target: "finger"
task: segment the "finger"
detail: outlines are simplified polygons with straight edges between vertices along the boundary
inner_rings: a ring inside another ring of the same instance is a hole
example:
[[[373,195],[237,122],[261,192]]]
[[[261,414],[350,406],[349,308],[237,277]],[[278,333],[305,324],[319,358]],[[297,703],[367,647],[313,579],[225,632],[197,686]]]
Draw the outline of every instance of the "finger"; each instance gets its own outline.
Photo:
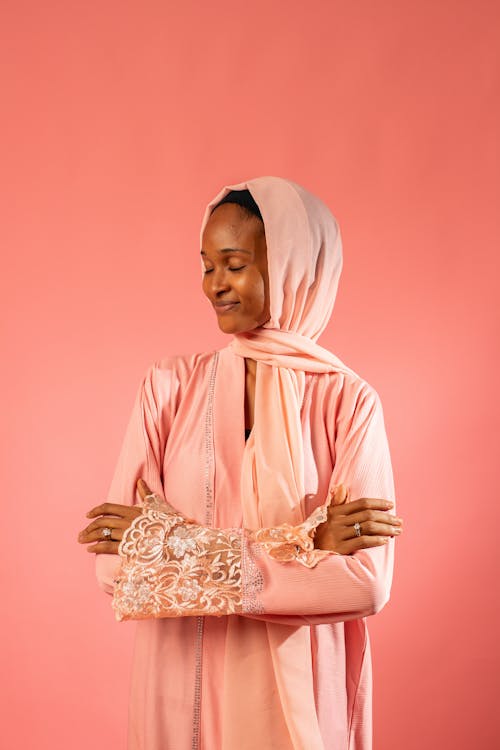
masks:
[[[94,543],[110,541],[120,541],[123,537],[124,529],[111,528],[111,536],[103,536],[102,531],[96,530],[79,542],[85,544]]]
[[[105,528],[111,528],[112,532],[120,530],[122,531],[129,527],[130,523],[130,519],[125,519],[113,518],[113,522],[111,526],[109,521],[106,521],[106,517],[100,517],[79,533],[78,538],[78,542],[82,543],[86,543],[92,540],[102,538],[102,530]],[[114,533],[112,538],[116,538],[116,533]]]
[[[103,541],[86,548],[88,552],[93,552],[97,554],[105,553],[110,554],[118,554],[119,541]]]
[[[79,538],[93,531],[94,529],[106,527],[113,527],[126,528],[131,522],[135,518],[142,513],[142,506],[130,506],[128,514],[124,517],[110,516],[106,515],[98,517],[85,527],[79,534]]]
[[[120,504],[106,502],[94,507],[87,513],[87,517],[94,517],[103,514],[110,515],[114,515],[123,517],[128,514],[128,510],[132,506],[128,505]]]
[[[390,541],[391,537],[383,536],[360,536],[340,543],[337,549],[342,554],[351,554],[361,549],[374,547],[377,546],[382,546],[386,544]]]
[[[153,493],[148,486],[144,480],[140,478],[137,483],[137,487],[142,499],[145,500],[148,495],[154,495],[161,500],[164,505],[167,512],[172,513],[178,515],[184,515],[179,511],[167,501],[167,499],[157,493]]]
[[[375,521],[386,524],[391,524],[397,526],[402,526],[403,519],[391,513],[372,509],[368,509],[349,514],[342,514],[341,511],[338,512],[339,518],[344,518],[346,523],[352,525],[357,522],[362,523],[369,521]]]
[[[396,536],[402,533],[402,529],[399,527],[374,521],[365,521],[360,524],[361,536]],[[356,532],[354,525],[345,527],[341,533],[341,538],[345,540],[356,537]]]
[[[394,503],[385,499],[377,498],[362,498],[343,504],[339,510],[344,514],[348,515],[366,509],[379,509],[386,510],[394,505]]]
[[[144,480],[141,477],[137,482],[137,488],[142,500],[146,500],[149,496],[153,496],[158,499],[165,504],[169,505],[166,500],[163,496],[163,494],[157,493],[152,491]]]
[[[345,503],[349,495],[349,491],[347,487],[343,484],[339,484],[330,489],[330,493],[333,497],[332,500],[332,504],[337,505]]]
[[[327,516],[330,521],[334,516],[334,508],[335,508],[344,504],[348,501],[349,497],[349,490],[344,484],[339,484],[330,489],[329,493],[330,501],[327,507]]]
[[[137,488],[142,500],[144,500],[147,495],[153,494],[146,482],[141,478],[139,478],[137,482]]]

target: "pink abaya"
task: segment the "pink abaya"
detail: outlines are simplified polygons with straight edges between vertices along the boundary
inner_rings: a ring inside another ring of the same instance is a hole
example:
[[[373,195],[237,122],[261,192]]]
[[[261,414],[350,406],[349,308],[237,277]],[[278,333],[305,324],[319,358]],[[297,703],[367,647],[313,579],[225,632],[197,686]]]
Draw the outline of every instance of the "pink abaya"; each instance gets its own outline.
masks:
[[[322,279],[330,274],[324,295],[335,293],[340,271],[340,240],[329,243],[329,217],[321,203],[293,183],[275,178],[260,178],[222,190],[249,188],[260,207],[265,221],[272,297],[271,320],[254,338],[236,340],[220,350],[165,358],[150,366],[140,386],[108,497],[109,503],[141,503],[135,484],[140,477],[189,522],[172,530],[166,514],[164,529],[154,511],[136,519],[123,539],[119,555],[96,555],[97,579],[112,599],[118,619],[137,619],[131,683],[128,750],[257,750],[370,750],[372,741],[372,677],[367,617],[378,612],[390,598],[395,540],[348,555],[315,551],[306,532],[317,524],[331,488],[343,482],[351,497],[396,498],[381,401],[373,387],[315,342],[328,320],[334,300],[319,306]],[[282,249],[298,279],[303,272],[286,237],[287,196],[301,198],[308,220],[288,235],[313,248],[314,259],[305,259],[309,288],[284,276],[282,258],[273,271],[273,260]],[[245,355],[258,360],[254,430],[245,443]],[[211,557],[185,535],[190,522],[204,540],[224,533],[225,553]],[[155,523],[156,567],[152,567],[151,529]],[[286,542],[277,537],[281,524],[289,524]]]

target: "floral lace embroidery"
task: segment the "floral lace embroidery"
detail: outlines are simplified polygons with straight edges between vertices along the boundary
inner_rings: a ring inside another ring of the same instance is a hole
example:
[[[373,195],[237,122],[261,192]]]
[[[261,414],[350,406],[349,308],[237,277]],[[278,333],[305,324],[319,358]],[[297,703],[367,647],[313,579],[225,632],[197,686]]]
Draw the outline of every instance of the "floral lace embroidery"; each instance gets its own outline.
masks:
[[[135,518],[124,534],[118,549],[122,562],[115,584],[112,605],[117,620],[204,615],[222,615],[248,613],[262,613],[264,609],[258,597],[264,586],[263,576],[254,558],[264,551],[279,562],[295,561],[307,567],[313,567],[331,552],[314,548],[314,534],[316,527],[327,519],[327,503],[319,507],[301,524],[294,527],[288,524],[251,531],[243,529],[214,529],[200,525],[184,517],[157,495],[146,497],[141,515]]]
[[[242,529],[211,529],[192,522],[176,512],[169,512],[170,506],[156,499],[145,499],[141,516],[136,517],[126,531],[119,546],[119,553],[122,558],[121,568],[115,583],[112,604],[117,620],[183,616],[231,614],[241,612],[241,549]]]
[[[281,562],[295,561],[309,568],[315,567],[320,560],[332,554],[338,554],[328,550],[315,549],[314,544],[314,535],[316,527],[327,520],[329,501],[314,510],[302,524],[295,526],[286,523],[279,526],[260,529],[249,533],[251,543],[263,549],[273,558]]]

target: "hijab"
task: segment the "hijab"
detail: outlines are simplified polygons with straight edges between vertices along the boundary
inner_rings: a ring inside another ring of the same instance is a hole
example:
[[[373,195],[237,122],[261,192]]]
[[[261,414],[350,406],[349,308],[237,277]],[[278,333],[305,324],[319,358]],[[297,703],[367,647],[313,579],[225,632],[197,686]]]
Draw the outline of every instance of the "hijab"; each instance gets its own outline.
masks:
[[[241,476],[241,499],[244,527],[253,529],[278,525],[285,522],[296,525],[305,520],[304,453],[300,413],[304,393],[306,372],[318,373],[333,372],[354,373],[337,356],[317,343],[332,314],[343,263],[341,233],[336,219],[323,201],[292,180],[266,175],[223,187],[206,207],[200,231],[200,245],[211,211],[233,191],[248,190],[262,217],[265,231],[269,280],[270,319],[258,328],[234,334],[229,345],[237,356],[256,360],[254,426],[244,451]],[[315,713],[310,626],[293,627],[266,622],[259,651],[262,658],[271,660],[283,711],[293,746],[297,749],[324,750]],[[258,690],[258,671],[245,677],[245,690]],[[241,646],[237,639],[228,639],[235,659]],[[248,721],[242,706],[242,722]]]

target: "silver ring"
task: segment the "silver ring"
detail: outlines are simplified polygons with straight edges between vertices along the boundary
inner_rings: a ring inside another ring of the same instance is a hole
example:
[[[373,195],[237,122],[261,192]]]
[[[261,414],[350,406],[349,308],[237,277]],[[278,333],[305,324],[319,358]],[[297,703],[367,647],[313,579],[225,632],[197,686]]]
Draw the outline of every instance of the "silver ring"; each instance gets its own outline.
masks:
[[[112,531],[111,528],[108,527],[104,527],[101,533],[104,538],[108,538],[108,540],[111,536]]]
[[[354,525],[355,533],[356,531],[356,536],[361,536],[361,526],[359,522],[356,522]]]
[[[151,493],[149,494],[144,496],[144,499],[153,498],[157,497],[156,496],[156,493]]]

